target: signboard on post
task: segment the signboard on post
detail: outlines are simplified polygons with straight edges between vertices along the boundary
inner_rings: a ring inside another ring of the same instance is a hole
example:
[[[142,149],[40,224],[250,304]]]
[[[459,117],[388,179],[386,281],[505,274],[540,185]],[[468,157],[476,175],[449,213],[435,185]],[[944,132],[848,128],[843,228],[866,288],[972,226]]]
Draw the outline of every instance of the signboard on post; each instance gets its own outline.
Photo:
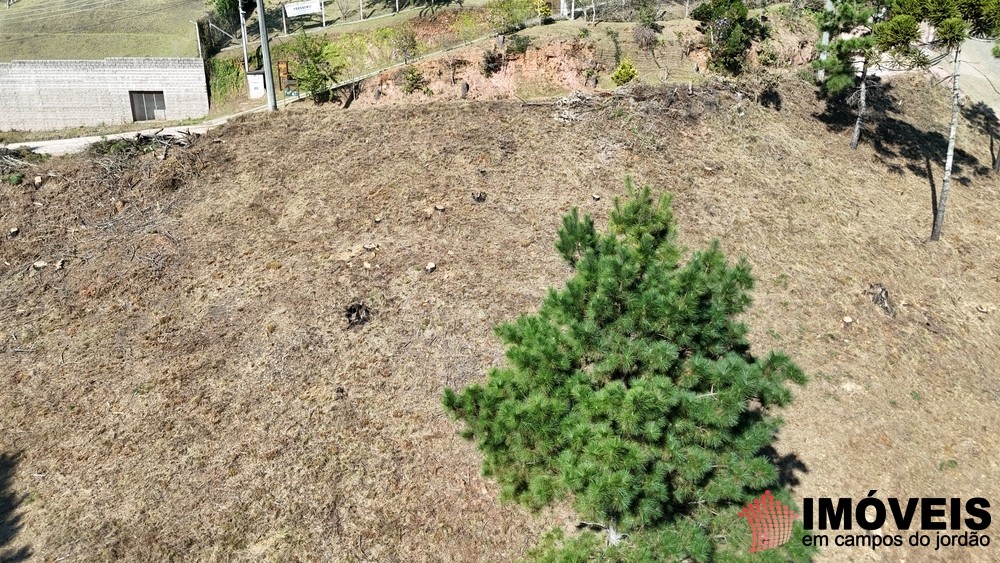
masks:
[[[305,1],[293,2],[283,4],[283,10],[282,12],[285,35],[287,35],[287,19],[290,18],[319,13],[321,15],[323,28],[326,24],[325,19],[325,0],[303,0]]]

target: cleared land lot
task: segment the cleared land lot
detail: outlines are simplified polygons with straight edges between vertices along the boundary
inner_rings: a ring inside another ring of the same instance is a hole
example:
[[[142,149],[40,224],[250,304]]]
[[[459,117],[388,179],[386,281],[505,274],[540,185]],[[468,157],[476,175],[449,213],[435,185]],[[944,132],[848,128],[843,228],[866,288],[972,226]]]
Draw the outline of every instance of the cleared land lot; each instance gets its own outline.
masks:
[[[782,348],[814,377],[790,410],[778,446],[799,496],[945,496],[998,498],[1000,282],[998,183],[987,173],[989,140],[964,126],[943,242],[931,244],[928,172],[939,182],[948,115],[948,95],[922,78],[904,78],[890,89],[901,111],[881,120],[878,142],[848,150],[850,116],[826,115],[809,84],[792,80],[779,89],[780,110],[735,101],[731,92],[681,88],[637,101],[623,99],[577,109],[569,121],[558,108],[505,101],[437,102],[351,108],[301,106],[282,113],[243,118],[210,134],[195,147],[123,163],[107,157],[53,159],[42,187],[0,185],[0,229],[20,228],[0,245],[0,362],[0,449],[20,523],[2,548],[29,548],[41,559],[431,561],[509,560],[523,554],[546,527],[575,522],[562,507],[537,515],[497,504],[497,486],[479,476],[481,458],[439,406],[442,388],[477,381],[504,356],[491,327],[537,307],[547,287],[562,283],[570,273],[553,247],[561,214],[579,205],[602,225],[626,174],[674,195],[682,242],[696,248],[717,237],[730,256],[746,255],[758,280],[748,320],[755,349]],[[890,319],[863,293],[872,282],[886,285],[899,310]],[[370,323],[349,329],[343,308],[362,300],[376,311]],[[996,561],[997,549],[935,555],[943,560]],[[928,554],[896,547],[876,554],[886,560],[928,561]],[[871,550],[829,549],[823,559],[869,561]],[[486,203],[472,202],[470,191],[486,192]]]

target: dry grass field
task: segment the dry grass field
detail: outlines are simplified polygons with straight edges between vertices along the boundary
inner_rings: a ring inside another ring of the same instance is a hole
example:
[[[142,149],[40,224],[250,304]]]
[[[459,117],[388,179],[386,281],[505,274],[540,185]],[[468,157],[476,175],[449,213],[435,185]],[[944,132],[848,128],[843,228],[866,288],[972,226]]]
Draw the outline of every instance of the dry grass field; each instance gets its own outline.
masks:
[[[563,283],[571,273],[553,248],[561,215],[577,205],[603,225],[626,176],[674,195],[682,243],[696,249],[716,238],[733,258],[746,255],[756,274],[755,303],[747,317],[755,351],[781,347],[813,377],[789,411],[777,445],[797,497],[926,496],[1000,498],[1000,388],[996,376],[1000,360],[1000,181],[984,172],[990,159],[988,138],[963,125],[957,171],[942,242],[930,243],[930,185],[940,182],[949,100],[925,78],[903,77],[893,83],[894,107],[857,151],[850,151],[843,116],[828,116],[807,83],[789,78],[765,108],[713,87],[666,89],[637,99],[607,97],[569,108],[501,100],[364,103],[348,109],[301,104],[276,114],[240,118],[190,147],[125,159],[107,156],[55,158],[28,173],[42,176],[41,186],[0,184],[0,230],[19,229],[0,241],[0,552],[41,561],[505,561],[520,558],[546,529],[577,522],[565,506],[534,514],[498,503],[496,484],[479,476],[480,457],[439,405],[442,389],[481,380],[504,356],[491,327],[537,308],[548,287]],[[1000,553],[994,548],[951,552],[831,548],[820,553],[823,561],[993,561]],[[864,292],[874,282],[885,286],[899,313],[888,318]],[[374,311],[369,323],[349,328],[344,308],[359,301]],[[486,202],[473,202],[472,191],[486,192]]]

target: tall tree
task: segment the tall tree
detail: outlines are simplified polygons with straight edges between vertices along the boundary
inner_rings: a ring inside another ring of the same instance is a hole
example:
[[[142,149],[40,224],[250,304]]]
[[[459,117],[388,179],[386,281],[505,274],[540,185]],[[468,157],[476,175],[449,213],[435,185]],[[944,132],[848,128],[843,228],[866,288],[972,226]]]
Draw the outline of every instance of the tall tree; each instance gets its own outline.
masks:
[[[966,23],[959,17],[949,17],[939,23],[936,27],[936,41],[947,49],[950,53],[954,52],[952,82],[952,112],[942,187],[933,223],[931,240],[935,241],[939,240],[941,236],[951,181],[957,132],[961,95],[959,87],[961,45],[968,36]]]
[[[783,354],[773,352],[761,358],[750,355],[746,326],[736,319],[748,307],[753,280],[747,262],[728,263],[716,242],[684,263],[677,239],[668,195],[654,200],[648,187],[637,190],[628,184],[630,199],[615,202],[608,233],[598,233],[590,216],[580,217],[576,210],[564,218],[556,249],[576,271],[563,290],[550,290],[537,314],[526,315],[496,330],[507,346],[508,366],[491,370],[486,383],[444,392],[444,407],[465,424],[464,437],[476,440],[485,457],[484,472],[502,484],[502,496],[536,509],[569,494],[584,517],[599,522],[608,532],[608,542],[652,554],[628,559],[709,561],[744,553],[736,514],[740,506],[779,480],[774,462],[762,453],[771,444],[781,422],[773,410],[792,401],[788,382],[805,383],[805,374]],[[774,554],[778,561],[801,560],[808,556],[799,536]],[[633,539],[621,541],[627,531]]]
[[[927,60],[920,50],[913,46],[919,35],[917,19],[907,14],[892,15],[890,20],[878,21],[889,14],[885,6],[857,0],[835,0],[833,9],[821,15],[821,29],[833,37],[833,42],[822,48],[827,57],[818,59],[814,64],[822,77],[820,86],[821,94],[827,97],[837,96],[850,88],[856,88],[857,102],[857,116],[851,140],[851,148],[856,149],[859,143],[867,108],[867,97],[871,70],[878,67],[898,69],[925,65]]]
[[[959,84],[962,45],[969,35],[970,29],[978,33],[994,33],[1000,30],[1000,3],[996,0],[896,0],[894,7],[897,11],[911,15],[920,20],[927,22],[934,30],[934,43],[945,50],[945,57],[952,56],[951,94],[952,102],[952,113],[941,192],[938,200],[932,229],[931,240],[935,241],[940,240],[951,184],[961,96]]]

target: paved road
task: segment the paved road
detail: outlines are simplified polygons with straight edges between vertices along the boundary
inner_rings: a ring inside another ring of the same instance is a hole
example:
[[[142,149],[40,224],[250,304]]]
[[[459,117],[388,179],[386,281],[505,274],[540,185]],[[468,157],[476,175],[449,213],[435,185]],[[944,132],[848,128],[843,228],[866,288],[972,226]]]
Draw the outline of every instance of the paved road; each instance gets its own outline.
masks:
[[[1000,115],[1000,60],[992,56],[993,41],[970,39],[962,45],[959,84],[960,89],[974,101],[983,101],[992,107]],[[950,75],[952,67],[950,57],[946,57],[947,61],[942,66]]]

